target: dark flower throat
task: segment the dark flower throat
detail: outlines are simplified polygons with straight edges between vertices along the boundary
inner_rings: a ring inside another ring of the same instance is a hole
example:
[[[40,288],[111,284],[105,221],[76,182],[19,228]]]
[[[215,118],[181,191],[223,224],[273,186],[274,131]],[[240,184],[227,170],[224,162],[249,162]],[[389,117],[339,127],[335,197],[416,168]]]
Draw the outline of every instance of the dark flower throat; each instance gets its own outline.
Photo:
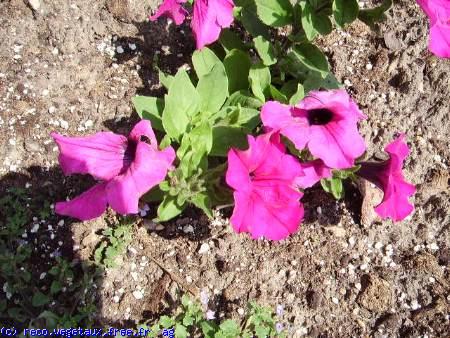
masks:
[[[308,110],[308,114],[307,118],[310,125],[324,125],[328,123],[332,120],[333,116],[333,112],[327,109],[311,109],[313,110]]]

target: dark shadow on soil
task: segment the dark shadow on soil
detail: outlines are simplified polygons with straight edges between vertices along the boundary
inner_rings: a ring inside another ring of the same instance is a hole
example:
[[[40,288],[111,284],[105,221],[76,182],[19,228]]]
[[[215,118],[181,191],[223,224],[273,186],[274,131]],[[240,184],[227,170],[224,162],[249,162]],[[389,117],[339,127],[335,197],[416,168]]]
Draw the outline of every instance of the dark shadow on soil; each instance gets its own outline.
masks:
[[[161,19],[157,22],[132,22],[138,31],[137,35],[140,38],[125,36],[115,37],[112,42],[115,47],[122,46],[123,53],[116,53],[117,63],[122,64],[128,62],[129,60],[137,58],[139,66],[138,73],[143,82],[144,86],[136,90],[136,95],[157,96],[162,96],[164,89],[156,86],[159,82],[158,68],[164,72],[169,74],[174,75],[178,68],[187,63],[191,62],[190,57],[195,49],[195,41],[191,33],[191,28],[185,23],[179,26],[172,24],[168,25],[166,19]]]
[[[74,274],[74,281],[83,279],[86,271],[97,271],[94,275],[101,272],[94,264],[85,265],[78,256],[74,247],[72,232],[73,219],[60,217],[54,214],[52,207],[56,201],[65,200],[67,195],[73,196],[78,194],[90,185],[89,179],[78,177],[65,178],[58,167],[47,169],[33,165],[21,173],[10,173],[0,178],[0,198],[12,199],[20,203],[13,209],[6,208],[0,212],[0,239],[2,250],[8,248],[6,252],[0,252],[2,260],[10,254],[16,263],[21,249],[29,247],[31,251],[31,255],[20,262],[21,270],[31,273],[29,280],[25,279],[20,282],[21,291],[14,293],[10,299],[5,299],[5,293],[0,293],[0,301],[7,301],[6,305],[8,310],[15,308],[21,313],[26,313],[27,320],[32,319],[35,328],[48,328],[48,322],[43,318],[37,318],[48,310],[58,316],[75,316],[78,307],[83,305],[79,302],[85,290],[81,289],[72,290],[70,285],[64,285],[64,289],[51,295],[50,284],[57,279],[49,271],[56,266],[62,266],[55,259],[62,259],[73,265],[71,268]],[[49,296],[52,301],[48,304],[40,306],[32,306],[32,298],[38,291]],[[5,313],[6,317],[0,315],[8,323],[19,329],[23,329],[26,322],[20,322],[20,316]],[[19,230],[23,234],[17,239],[7,233],[13,231],[14,224],[20,224]],[[9,275],[0,275],[0,284],[4,285]],[[94,280],[97,286],[103,282],[99,277]],[[15,222],[19,214],[21,218],[20,223]],[[94,303],[98,304],[97,298]]]

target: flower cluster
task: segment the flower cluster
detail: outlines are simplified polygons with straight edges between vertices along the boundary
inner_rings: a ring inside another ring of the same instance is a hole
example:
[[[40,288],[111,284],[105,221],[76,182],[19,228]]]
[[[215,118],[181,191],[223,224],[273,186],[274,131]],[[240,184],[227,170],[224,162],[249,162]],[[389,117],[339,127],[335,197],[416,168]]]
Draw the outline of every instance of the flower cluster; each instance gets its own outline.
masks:
[[[310,187],[322,179],[330,177],[333,169],[345,169],[353,167],[356,159],[364,153],[366,148],[363,138],[358,131],[357,122],[366,117],[344,90],[314,91],[295,106],[284,105],[275,101],[268,102],[262,107],[261,118],[267,133],[254,138],[249,137],[249,149],[245,151],[230,150],[228,157],[227,183],[234,189],[235,208],[230,221],[237,232],[250,232],[253,238],[264,237],[273,240],[283,239],[297,230],[303,215],[303,207],[299,201],[303,194],[298,190]],[[361,163],[360,176],[376,184],[384,193],[384,201],[374,210],[383,218],[391,218],[396,221],[402,220],[412,212],[413,207],[407,200],[415,191],[415,187],[404,181],[401,169],[408,150],[402,136],[385,148],[392,158],[382,163]],[[302,162],[287,153],[280,139],[280,134],[286,137],[300,151],[307,148],[314,157],[314,161]]]
[[[197,50],[216,41],[219,37],[221,30],[230,26],[234,20],[233,15],[233,10],[234,4],[232,0],[195,0],[193,7],[192,29],[196,39]],[[188,0],[165,0],[154,15],[149,18],[154,21],[160,17],[166,15],[173,19],[176,25],[183,23],[188,12],[182,5]]]
[[[329,34],[334,23],[341,28],[357,19],[371,26],[384,17],[393,2],[386,0],[379,7],[359,9],[357,0],[341,1],[323,0],[320,4],[309,1],[274,0],[279,6],[268,6],[266,0],[242,1],[224,0],[165,0],[150,20],[168,15],[178,25],[184,22],[193,7],[191,24],[199,50],[192,55],[193,76],[181,67],[174,76],[159,72],[161,83],[168,90],[164,98],[137,96],[133,100],[136,111],[143,120],[135,125],[128,137],[108,132],[82,137],[68,137],[52,133],[60,151],[59,160],[64,174],[89,174],[99,182],[73,200],[56,203],[55,211],[59,214],[85,220],[100,216],[109,206],[120,214],[136,214],[140,212],[139,201],[144,195],[147,203],[159,202],[156,221],[163,222],[178,216],[189,204],[199,208],[212,218],[212,207],[235,204],[230,221],[235,232],[247,232],[254,238],[281,240],[298,231],[304,215],[302,200],[305,191],[318,183],[337,198],[344,197],[344,179],[366,179],[383,191],[383,198],[374,210],[382,218],[400,222],[415,210],[409,199],[415,192],[415,186],[406,181],[402,171],[409,150],[403,133],[384,148],[389,158],[382,162],[361,161],[367,148],[357,125],[367,117],[332,74],[326,56],[312,42],[318,34]],[[430,50],[437,55],[449,58],[449,0],[417,0],[431,21]],[[230,26],[236,19],[253,39],[242,40],[230,30],[219,40],[222,30]],[[280,40],[271,38],[278,28],[292,26],[287,36]],[[159,147],[153,128],[165,135]],[[142,214],[152,214],[155,209],[147,207]],[[204,46],[215,42],[213,50]]]

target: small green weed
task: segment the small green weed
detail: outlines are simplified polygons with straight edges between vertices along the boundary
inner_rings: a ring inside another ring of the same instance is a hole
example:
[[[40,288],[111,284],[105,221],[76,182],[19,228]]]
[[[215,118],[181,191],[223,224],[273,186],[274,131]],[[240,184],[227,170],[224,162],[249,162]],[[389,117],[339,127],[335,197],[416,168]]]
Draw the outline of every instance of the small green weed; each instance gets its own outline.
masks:
[[[133,223],[131,218],[125,218],[115,227],[110,226],[103,231],[105,238],[94,252],[94,260],[97,264],[105,266],[109,268],[113,268],[118,266],[118,258],[124,254],[128,245],[131,243],[132,237],[132,225]]]
[[[286,337],[286,333],[282,331],[277,332],[275,315],[270,308],[260,306],[253,302],[249,304],[249,308],[248,315],[241,326],[234,320],[226,319],[217,324],[215,320],[209,320],[205,318],[201,305],[191,300],[187,295],[183,295],[181,307],[173,317],[161,316],[157,322],[153,324],[140,325],[137,329],[141,328],[151,330],[147,337],[159,337],[161,332],[165,329],[174,329],[175,337],[180,338],[192,337],[200,335],[206,338],[233,338],[240,337],[247,338],[256,337],[260,338],[267,337]]]
[[[98,275],[99,269],[91,264],[70,262],[62,257],[58,257],[53,261],[41,260],[36,250],[36,243],[44,242],[47,238],[45,234],[27,232],[28,227],[33,221],[33,215],[38,215],[40,219],[52,220],[51,210],[48,202],[29,198],[25,189],[11,188],[0,200],[0,266],[0,285],[4,292],[0,293],[0,321],[5,324],[9,324],[19,328],[43,327],[48,328],[65,328],[73,326],[88,325],[92,322],[92,316],[95,311],[93,290],[94,280]],[[29,236],[34,236],[34,242]],[[48,270],[42,274],[45,270],[48,265]]]

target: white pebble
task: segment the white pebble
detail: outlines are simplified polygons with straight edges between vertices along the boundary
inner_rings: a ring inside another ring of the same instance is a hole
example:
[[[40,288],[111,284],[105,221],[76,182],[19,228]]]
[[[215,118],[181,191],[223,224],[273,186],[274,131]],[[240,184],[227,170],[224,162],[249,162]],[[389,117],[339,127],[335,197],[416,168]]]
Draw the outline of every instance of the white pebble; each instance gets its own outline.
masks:
[[[209,252],[210,248],[209,244],[205,243],[203,243],[200,248],[198,252],[199,254],[203,254]]]
[[[132,293],[134,297],[134,298],[138,300],[142,299],[144,295],[143,295],[142,291],[138,290],[136,290]]]
[[[339,304],[339,299],[335,297],[332,297],[332,302],[335,304]]]
[[[120,297],[116,295],[116,296],[113,297],[113,300],[116,304],[117,303],[120,301]]]
[[[122,46],[118,46],[116,47],[116,51],[119,55],[120,54],[124,53],[124,50]]]
[[[237,313],[238,311],[238,314],[242,316],[242,314],[243,316],[245,312],[243,308],[238,308]]]
[[[40,274],[40,280],[44,279],[46,275],[46,272],[44,272]]]
[[[371,63],[367,63],[366,65],[366,69],[368,70],[372,70],[373,69],[373,65]]]
[[[379,250],[380,249],[384,246],[383,245],[381,242],[377,242],[375,245],[375,248]]]

